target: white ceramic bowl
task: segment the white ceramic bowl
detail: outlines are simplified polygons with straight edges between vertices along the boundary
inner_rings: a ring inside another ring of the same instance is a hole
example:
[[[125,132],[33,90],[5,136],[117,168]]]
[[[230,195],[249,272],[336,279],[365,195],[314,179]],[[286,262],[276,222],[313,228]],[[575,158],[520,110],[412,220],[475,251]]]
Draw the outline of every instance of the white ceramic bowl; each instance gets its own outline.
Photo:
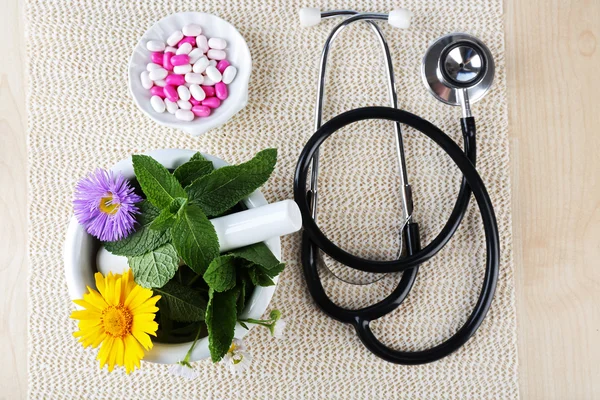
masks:
[[[82,298],[87,291],[86,286],[95,288],[94,277],[96,270],[96,253],[99,247],[96,239],[89,235],[73,216],[70,221],[67,232],[64,253],[66,279],[69,291],[69,296],[73,300]],[[170,364],[183,360],[192,342],[179,344],[164,344],[155,342],[153,348],[145,355],[144,360],[157,363]],[[275,290],[275,286],[268,287],[256,287],[240,318],[259,319],[266,310]],[[173,169],[188,161],[195,152],[191,150],[167,149],[146,153],[169,169]],[[208,337],[199,340],[191,356],[191,361],[209,358]],[[116,173],[121,172],[128,180],[134,177],[133,168],[131,158],[127,158],[118,163],[110,169]],[[260,191],[256,191],[243,201],[248,208],[253,208],[269,204]],[[265,242],[276,258],[281,259],[281,251],[280,240],[278,236]],[[202,154],[213,163],[216,169],[229,164],[223,160],[207,154]],[[243,338],[249,331],[238,324],[235,329],[235,338]],[[273,281],[277,283],[277,276]]]
[[[235,27],[226,21],[214,15],[197,12],[183,12],[170,15],[160,20],[147,30],[136,46],[130,59],[128,72],[129,80],[129,88],[135,102],[142,111],[159,124],[170,127],[180,129],[194,136],[198,136],[213,128],[217,127],[225,123],[246,105],[248,100],[248,87],[252,66],[251,56],[247,43]],[[227,42],[227,59],[238,71],[235,80],[228,85],[229,97],[222,102],[221,106],[215,109],[209,117],[197,118],[190,122],[180,121],[168,112],[158,113],[153,110],[150,104],[151,95],[149,90],[143,88],[139,77],[150,61],[150,52],[146,47],[146,43],[150,40],[158,40],[165,41],[171,33],[190,23],[194,23],[202,26],[203,34],[209,38],[214,37],[224,38]]]

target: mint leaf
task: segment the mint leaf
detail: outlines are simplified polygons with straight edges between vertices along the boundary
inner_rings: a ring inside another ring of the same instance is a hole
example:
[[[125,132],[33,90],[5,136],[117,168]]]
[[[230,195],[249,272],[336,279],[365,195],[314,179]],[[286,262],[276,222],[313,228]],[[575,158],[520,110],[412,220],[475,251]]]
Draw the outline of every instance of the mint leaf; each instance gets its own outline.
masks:
[[[175,214],[179,213],[179,212],[187,203],[187,198],[183,198],[179,197],[174,199],[173,199],[168,208],[170,212],[170,213]]]
[[[193,162],[194,161],[208,161],[202,154],[201,152],[196,152],[190,159],[189,161]]]
[[[236,259],[232,254],[215,258],[210,264],[203,277],[209,286],[211,288],[218,292],[223,292],[233,288],[236,284]]]
[[[165,244],[170,240],[170,236],[168,232],[162,232],[150,229],[149,227],[155,218],[159,215],[160,211],[149,202],[145,200],[137,204],[140,212],[137,216],[137,222],[136,231],[123,239],[113,242],[104,242],[104,247],[113,254],[123,256],[139,256],[155,249]]]
[[[258,268],[260,268],[262,272],[271,278],[273,278],[277,276],[283,271],[285,267],[285,263],[281,263],[276,266],[269,269],[267,269],[259,265],[258,264]]]
[[[241,314],[245,307],[246,294],[247,286],[247,280],[243,278],[239,282],[238,286],[240,293],[237,300],[237,311],[238,315]]]
[[[195,272],[200,275],[204,274],[208,266],[215,257],[219,256],[219,245],[217,236],[214,228],[206,216],[199,207],[192,205],[187,205],[178,215],[175,223],[171,229],[171,234],[172,240],[177,252],[189,267]]]
[[[128,263],[133,273],[136,283],[147,288],[159,288],[166,284],[175,274],[178,268],[179,261],[179,257],[173,245],[168,243],[143,255],[131,257],[128,257]]]
[[[269,286],[273,286],[275,284],[269,276],[259,268],[255,266],[247,270],[249,278],[250,278],[253,285],[265,287]]]
[[[149,228],[153,230],[164,231],[170,228],[174,223],[176,219],[174,214],[170,210],[169,208],[164,208],[160,213],[157,218],[155,218],[150,225]]]
[[[203,161],[199,160],[197,161],[190,161],[181,165],[175,170],[173,174],[177,179],[184,188],[189,185],[197,179],[210,173],[214,170],[212,162],[208,161]]]
[[[229,349],[233,340],[235,327],[237,319],[236,304],[238,291],[235,289],[220,293],[211,289],[209,292],[209,299],[205,319],[208,330],[209,346],[212,361],[216,362],[220,361]]]
[[[281,263],[272,253],[264,242],[260,242],[255,244],[234,250],[228,253],[240,258],[244,259],[252,263],[257,264],[267,270],[278,267]]]
[[[135,175],[141,187],[147,198],[152,204],[161,209],[169,206],[175,197],[181,197],[186,198],[187,196],[183,188],[174,176],[170,174],[168,170],[158,162],[149,156],[143,155],[133,155],[132,158]]]
[[[277,155],[277,149],[266,149],[256,154],[254,158],[247,162],[237,165],[222,167],[205,176],[198,179],[185,189],[188,194],[191,203],[200,206],[207,216],[217,216],[223,213],[256,190],[267,181],[275,166]]]
[[[189,287],[176,282],[175,280],[171,280],[159,289],[156,288],[152,290],[161,296],[159,303],[159,307],[161,314],[163,313],[171,319],[176,321],[185,322],[204,321],[207,304],[201,293]]]

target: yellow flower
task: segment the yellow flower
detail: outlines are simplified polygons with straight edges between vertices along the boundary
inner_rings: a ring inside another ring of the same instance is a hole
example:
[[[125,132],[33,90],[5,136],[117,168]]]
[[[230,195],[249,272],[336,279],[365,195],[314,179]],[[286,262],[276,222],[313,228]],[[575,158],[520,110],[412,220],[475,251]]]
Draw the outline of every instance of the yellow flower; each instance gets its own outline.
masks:
[[[105,278],[100,272],[95,274],[97,291],[88,286],[88,293],[84,294],[83,299],[73,301],[84,309],[71,313],[71,318],[79,320],[79,331],[74,332],[74,336],[79,338],[84,347],[101,345],[97,358],[100,362],[100,369],[108,364],[108,370],[112,371],[115,365],[124,366],[128,374],[140,366],[140,361],[144,356],[144,350],[150,350],[153,345],[149,335],[155,336],[158,325],[154,320],[157,310],[156,303],[161,296],[153,296],[152,290],[141,287],[135,283],[132,272],[130,270],[122,275],[109,273]]]

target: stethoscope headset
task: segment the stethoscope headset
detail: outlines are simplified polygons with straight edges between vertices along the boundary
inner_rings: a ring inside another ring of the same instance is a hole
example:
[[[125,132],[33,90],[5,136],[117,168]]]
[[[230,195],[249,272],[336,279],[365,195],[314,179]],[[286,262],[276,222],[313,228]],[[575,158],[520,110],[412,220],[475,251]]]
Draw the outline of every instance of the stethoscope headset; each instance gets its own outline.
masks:
[[[309,291],[317,305],[329,316],[341,322],[351,324],[365,347],[377,356],[392,363],[412,365],[433,362],[450,354],[466,343],[481,325],[491,305],[497,283],[499,267],[499,242],[497,224],[491,201],[484,184],[476,169],[476,133],[475,122],[470,110],[470,103],[478,100],[490,89],[494,75],[494,63],[489,49],[479,40],[471,35],[460,33],[449,34],[436,40],[425,53],[422,66],[423,81],[434,96],[446,104],[460,105],[462,109],[461,127],[464,151],[442,131],[431,123],[409,112],[398,109],[392,61],[388,45],[375,20],[387,20],[393,27],[408,28],[411,13],[406,10],[395,10],[387,14],[357,12],[348,10],[321,12],[317,9],[301,9],[300,14],[301,23],[305,26],[317,25],[322,18],[347,16],[328,36],[321,55],[315,115],[315,132],[308,141],[300,154],[295,173],[294,196],[303,217],[301,255],[304,274]],[[401,231],[402,242],[405,248],[405,255],[394,261],[376,261],[358,257],[340,248],[327,238],[316,223],[318,193],[319,149],[325,140],[342,128],[356,121],[381,119],[395,122],[396,146],[399,163],[404,221]],[[429,349],[416,351],[402,351],[389,348],[378,340],[370,328],[371,322],[388,314],[401,305],[413,287],[420,265],[434,257],[450,240],[460,225],[473,194],[483,221],[487,252],[485,274],[479,296],[473,310],[461,328],[446,341]],[[358,21],[366,21],[375,33],[385,56],[391,107],[364,107],[345,112],[322,124],[322,114],[326,68],[330,47],[336,36],[347,26]],[[408,180],[400,124],[405,124],[426,135],[445,151],[463,174],[461,185],[453,210],[441,231],[427,246],[421,248],[418,225],[412,215],[412,193]],[[349,309],[338,306],[327,296],[318,273],[320,252],[353,269],[373,273],[403,272],[402,277],[394,290],[384,300],[360,309]],[[307,177],[310,168],[310,185],[307,190]]]

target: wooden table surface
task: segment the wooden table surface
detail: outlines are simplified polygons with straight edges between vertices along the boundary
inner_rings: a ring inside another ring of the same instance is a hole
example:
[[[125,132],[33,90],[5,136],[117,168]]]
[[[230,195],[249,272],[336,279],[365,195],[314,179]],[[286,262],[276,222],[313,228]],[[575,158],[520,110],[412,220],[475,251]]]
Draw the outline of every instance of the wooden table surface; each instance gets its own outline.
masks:
[[[561,1],[525,0],[505,0],[506,50],[511,143],[514,238],[518,318],[520,389],[523,399],[600,399],[600,43],[600,0]],[[0,0],[0,188],[0,334],[0,352],[3,366],[0,370],[0,399],[25,398],[27,393],[26,315],[27,309],[26,283],[28,274],[27,255],[27,234],[26,119],[25,104],[26,86],[23,4],[16,0]]]

